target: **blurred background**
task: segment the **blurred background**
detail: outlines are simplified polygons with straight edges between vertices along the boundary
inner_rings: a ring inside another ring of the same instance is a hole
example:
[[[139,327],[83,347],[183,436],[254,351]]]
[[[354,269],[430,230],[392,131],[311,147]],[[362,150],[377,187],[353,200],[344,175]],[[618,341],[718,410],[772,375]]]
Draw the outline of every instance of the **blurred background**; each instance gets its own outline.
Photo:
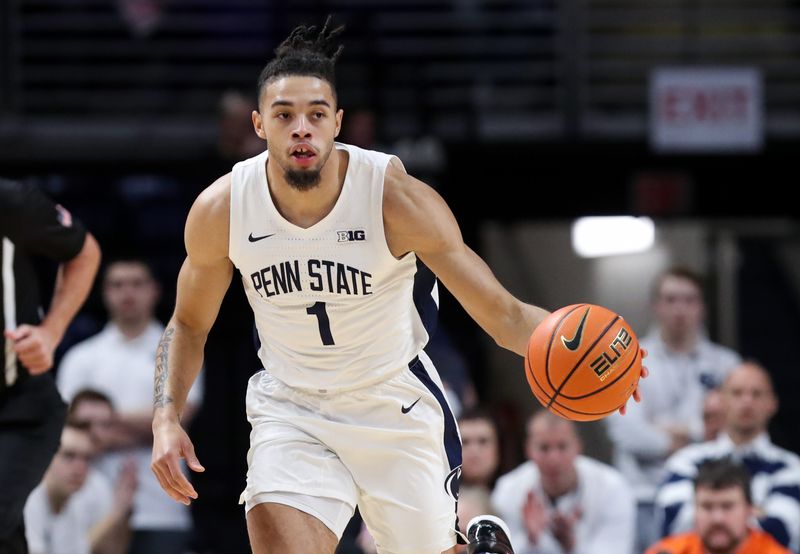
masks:
[[[772,374],[782,406],[770,429],[774,442],[793,451],[800,449],[800,436],[791,429],[800,416],[794,397],[800,380],[794,347],[800,334],[800,237],[794,193],[800,137],[800,3],[792,0],[178,0],[3,0],[0,4],[0,174],[35,182],[77,215],[97,237],[107,257],[134,255],[148,259],[164,289],[157,315],[165,322],[173,306],[175,281],[184,253],[181,230],[194,197],[235,163],[263,150],[250,125],[256,79],[277,45],[298,23],[320,23],[328,13],[347,27],[336,79],[345,124],[339,140],[398,154],[410,172],[437,188],[457,216],[467,243],[487,260],[502,282],[518,297],[549,309],[579,302],[600,303],[621,313],[642,336],[652,326],[650,299],[654,279],[670,265],[685,265],[707,276],[707,331],[712,339],[764,364]],[[232,552],[246,547],[242,509],[236,503],[244,483],[249,428],[243,411],[246,379],[260,367],[252,343],[252,319],[236,277],[206,349],[205,398],[191,430],[206,473],[194,477],[200,499],[193,505],[197,551]],[[497,348],[443,291],[439,329],[431,353],[463,406],[486,405],[501,421],[510,469],[522,459],[522,424],[537,405],[526,386],[520,358]],[[651,239],[628,250],[587,257],[576,252],[575,221],[582,216],[635,216],[653,224]],[[101,330],[106,316],[98,290],[72,327],[61,351]],[[612,448],[601,424],[581,425],[588,453],[609,462]]]

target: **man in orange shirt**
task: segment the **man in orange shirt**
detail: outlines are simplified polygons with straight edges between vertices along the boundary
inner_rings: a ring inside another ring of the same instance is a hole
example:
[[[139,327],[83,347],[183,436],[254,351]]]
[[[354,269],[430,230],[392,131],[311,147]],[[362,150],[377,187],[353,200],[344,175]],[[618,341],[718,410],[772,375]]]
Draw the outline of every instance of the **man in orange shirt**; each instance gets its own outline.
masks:
[[[750,477],[746,468],[727,459],[707,461],[700,466],[695,481],[695,528],[693,532],[670,536],[649,547],[645,554],[792,554],[768,534],[749,525],[754,516],[750,488]]]

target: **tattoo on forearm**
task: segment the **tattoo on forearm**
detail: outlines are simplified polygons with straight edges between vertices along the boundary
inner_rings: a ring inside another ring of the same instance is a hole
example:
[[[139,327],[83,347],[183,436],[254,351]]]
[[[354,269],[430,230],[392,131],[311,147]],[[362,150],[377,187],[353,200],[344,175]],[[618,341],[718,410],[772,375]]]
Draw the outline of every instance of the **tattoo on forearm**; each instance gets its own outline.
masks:
[[[169,327],[165,331],[159,343],[156,355],[156,362],[154,386],[154,399],[153,403],[155,408],[163,407],[173,402],[172,398],[166,394],[166,385],[168,374],[168,357],[169,349],[175,330],[173,327]]]

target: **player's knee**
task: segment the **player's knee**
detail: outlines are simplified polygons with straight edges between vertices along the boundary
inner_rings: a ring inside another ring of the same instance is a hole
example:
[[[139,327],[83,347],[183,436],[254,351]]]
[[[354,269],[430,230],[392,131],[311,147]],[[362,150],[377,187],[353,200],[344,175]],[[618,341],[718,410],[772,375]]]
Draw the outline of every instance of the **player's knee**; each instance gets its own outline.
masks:
[[[333,554],[338,543],[337,536],[315,517],[289,506],[268,502],[255,505],[247,514],[247,525],[252,548],[254,554],[277,552],[288,554],[306,554],[310,552],[318,552],[322,554]]]

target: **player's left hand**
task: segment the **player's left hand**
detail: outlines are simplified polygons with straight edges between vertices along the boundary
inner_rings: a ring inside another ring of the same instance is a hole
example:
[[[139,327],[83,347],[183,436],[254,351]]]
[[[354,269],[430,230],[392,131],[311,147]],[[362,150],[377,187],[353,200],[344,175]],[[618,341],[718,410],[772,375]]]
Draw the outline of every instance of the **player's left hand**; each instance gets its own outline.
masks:
[[[31,375],[38,375],[47,372],[53,365],[53,355],[57,342],[44,327],[24,324],[13,330],[6,330],[4,334],[6,339],[14,342],[14,350],[19,360]]]
[[[192,442],[188,435],[178,422],[167,421],[153,426],[154,436],[151,469],[158,479],[161,486],[168,495],[176,501],[189,506],[191,500],[198,498],[197,492],[183,473],[180,463],[181,458],[185,459],[189,468],[197,473],[205,471],[196,456]]]
[[[638,383],[632,395],[636,403],[641,402],[641,397]],[[649,370],[644,366],[642,366],[640,378],[646,378],[649,374]],[[625,415],[627,402],[626,404],[619,408],[619,412],[621,415]],[[643,347],[641,350],[642,359],[646,358],[647,352]]]

